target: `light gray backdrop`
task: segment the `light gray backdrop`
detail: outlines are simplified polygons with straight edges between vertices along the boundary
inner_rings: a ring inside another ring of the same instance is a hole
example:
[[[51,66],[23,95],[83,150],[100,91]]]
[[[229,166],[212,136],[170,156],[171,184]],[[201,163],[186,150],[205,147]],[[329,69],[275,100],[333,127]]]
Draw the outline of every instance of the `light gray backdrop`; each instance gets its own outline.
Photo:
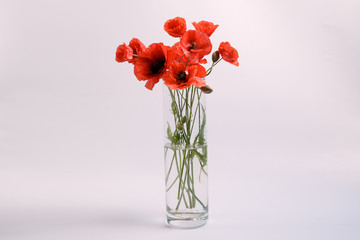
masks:
[[[76,0],[50,1],[0,0],[0,240],[115,239],[140,239],[147,237],[162,239],[287,239],[325,239],[360,240],[360,2],[356,0],[310,0],[298,1],[274,0],[230,1],[226,0],[188,1],[84,1]],[[176,41],[162,30],[165,20],[182,15],[191,29],[191,21],[208,20],[220,25],[211,38],[215,50],[221,41],[228,41],[239,50],[239,68],[222,61],[207,79],[215,91],[207,97],[210,192],[210,220],[207,226],[193,231],[170,230],[163,225],[165,216],[162,120],[162,84],[157,84],[152,92],[144,88],[144,82],[137,81],[129,64],[120,64],[114,61],[116,47],[136,36],[147,45],[153,42],[163,42],[170,45]]]

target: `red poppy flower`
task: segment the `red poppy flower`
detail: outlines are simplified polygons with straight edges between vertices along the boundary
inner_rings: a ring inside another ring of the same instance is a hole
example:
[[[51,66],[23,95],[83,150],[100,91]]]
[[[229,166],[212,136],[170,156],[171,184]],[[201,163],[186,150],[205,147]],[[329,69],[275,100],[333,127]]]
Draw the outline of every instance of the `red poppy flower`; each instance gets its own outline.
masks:
[[[237,50],[231,46],[229,42],[221,42],[218,50],[223,59],[228,62],[236,66],[239,66],[238,59],[239,56]]]
[[[201,21],[197,23],[195,22],[192,23],[196,30],[200,31],[206,34],[210,37],[219,25],[215,25],[214,23],[206,21]]]
[[[203,57],[211,52],[212,46],[211,42],[209,38],[205,33],[195,30],[188,30],[183,36],[181,40],[180,41],[180,45],[185,55],[191,60],[195,62],[199,62]]]
[[[192,85],[197,87],[201,87],[206,85],[204,78],[206,74],[206,71],[204,67],[200,65],[191,65],[186,67],[186,63],[174,61],[170,66],[170,70],[165,73],[163,77],[164,83],[168,87],[173,90],[179,89],[184,89]]]
[[[175,37],[182,37],[183,35],[186,31],[186,22],[184,18],[179,17],[175,17],[175,18],[167,20],[164,25],[164,29],[170,36]]]
[[[156,83],[157,83],[164,73],[166,69],[167,59],[167,52],[171,48],[162,44],[164,43],[153,43],[142,53],[141,53],[136,61],[134,69],[134,73],[138,80],[147,80],[145,87],[151,91]]]
[[[115,60],[118,62],[124,62],[132,59],[133,57],[133,52],[132,48],[128,46],[124,43],[121,45],[119,45],[116,51],[116,55]]]
[[[135,64],[136,61],[138,56],[139,55],[146,50],[146,46],[138,39],[136,38],[134,38],[130,41],[129,46],[132,50],[134,55],[132,59],[128,60],[129,62]]]
[[[196,59],[192,60],[188,60],[190,59],[184,54],[179,41],[172,46],[170,51],[168,53],[168,61],[169,65],[172,61],[185,62],[185,63],[187,62],[191,64],[198,64],[198,63],[202,64],[206,64],[208,60],[204,59],[199,60],[201,61],[196,61]]]

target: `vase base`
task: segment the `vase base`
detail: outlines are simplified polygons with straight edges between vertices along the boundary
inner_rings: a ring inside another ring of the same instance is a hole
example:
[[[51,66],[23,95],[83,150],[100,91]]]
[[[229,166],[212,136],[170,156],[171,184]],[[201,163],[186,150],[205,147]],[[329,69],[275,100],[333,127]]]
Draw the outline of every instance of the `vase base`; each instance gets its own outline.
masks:
[[[189,229],[198,228],[204,226],[207,222],[208,218],[208,214],[200,213],[181,213],[169,214],[168,212],[166,222],[170,227],[184,229]]]

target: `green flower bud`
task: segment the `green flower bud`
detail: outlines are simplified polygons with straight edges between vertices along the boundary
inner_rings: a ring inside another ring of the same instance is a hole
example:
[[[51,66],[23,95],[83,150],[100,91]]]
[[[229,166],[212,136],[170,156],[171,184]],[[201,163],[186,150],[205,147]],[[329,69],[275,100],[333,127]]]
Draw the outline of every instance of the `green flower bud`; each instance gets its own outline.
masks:
[[[178,123],[176,126],[178,130],[182,131],[183,129],[184,131],[184,126],[182,124]]]
[[[181,118],[181,122],[184,123],[187,121],[187,116],[185,115]]]
[[[220,56],[218,51],[215,51],[212,55],[212,60],[214,63],[219,60]]]
[[[213,92],[213,90],[210,86],[206,85],[202,87],[200,87],[200,88],[203,93],[208,94],[212,92]]]

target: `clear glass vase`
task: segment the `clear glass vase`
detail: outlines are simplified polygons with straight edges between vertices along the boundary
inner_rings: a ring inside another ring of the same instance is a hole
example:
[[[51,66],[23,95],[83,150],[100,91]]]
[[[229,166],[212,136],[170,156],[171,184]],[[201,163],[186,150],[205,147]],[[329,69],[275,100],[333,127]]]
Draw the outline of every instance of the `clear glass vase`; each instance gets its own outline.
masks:
[[[164,109],[165,143],[164,151],[165,165],[165,177],[167,222],[171,227],[182,228],[194,228],[202,226],[206,224],[208,217],[208,181],[207,158],[206,125],[205,95],[199,88],[192,86],[182,90],[171,90],[164,85]]]

